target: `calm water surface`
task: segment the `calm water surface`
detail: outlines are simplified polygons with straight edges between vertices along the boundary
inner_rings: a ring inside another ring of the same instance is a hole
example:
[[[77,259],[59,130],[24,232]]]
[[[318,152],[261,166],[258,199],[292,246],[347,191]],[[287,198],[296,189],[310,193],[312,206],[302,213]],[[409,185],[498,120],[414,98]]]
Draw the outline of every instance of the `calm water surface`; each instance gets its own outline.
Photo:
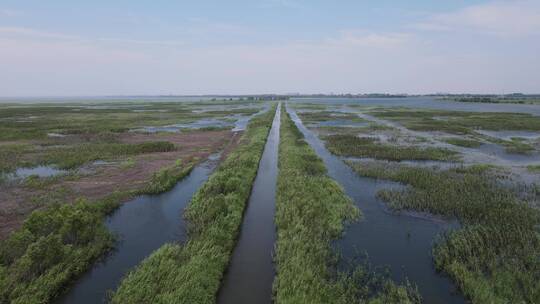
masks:
[[[290,102],[320,103],[333,105],[348,104],[353,104],[371,106],[398,107],[435,109],[442,110],[466,111],[483,112],[500,112],[529,113],[535,115],[540,116],[540,105],[514,104],[496,104],[474,103],[468,103],[440,100],[433,97],[408,97],[404,98],[291,98]]]
[[[271,303],[272,285],[275,274],[272,257],[275,240],[275,230],[274,221],[276,188],[278,167],[277,168],[280,127],[280,104],[277,110],[264,150],[248,204],[244,217],[239,239],[233,254],[231,262],[218,296],[218,303],[222,304],[263,303]]]
[[[185,223],[181,213],[193,195],[206,180],[215,167],[218,160],[214,157],[208,161],[194,168],[192,172],[170,191],[157,195],[148,195],[137,197],[133,201],[125,203],[111,216],[107,219],[106,224],[110,231],[117,235],[120,239],[114,251],[105,258],[103,262],[97,264],[76,282],[69,292],[60,298],[56,303],[75,303],[79,304],[88,303],[106,303],[107,292],[116,290],[123,276],[159,247],[168,242],[181,242],[185,240]]]

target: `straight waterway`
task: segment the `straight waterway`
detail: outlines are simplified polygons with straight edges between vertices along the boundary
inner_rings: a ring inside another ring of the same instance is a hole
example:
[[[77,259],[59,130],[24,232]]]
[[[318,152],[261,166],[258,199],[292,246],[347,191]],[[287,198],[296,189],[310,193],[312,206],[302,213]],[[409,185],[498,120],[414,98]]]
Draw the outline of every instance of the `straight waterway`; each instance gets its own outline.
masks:
[[[465,303],[464,298],[456,292],[453,283],[446,277],[436,272],[431,254],[432,245],[437,235],[452,227],[449,223],[389,212],[386,208],[384,202],[377,198],[376,194],[380,189],[392,187],[399,187],[403,185],[359,176],[339,158],[329,152],[322,141],[312,132],[305,127],[293,109],[287,106],[287,111],[310,145],[323,160],[331,177],[344,187],[347,194],[363,212],[364,219],[349,226],[345,232],[344,237],[336,245],[345,258],[357,258],[359,253],[367,253],[370,263],[374,266],[389,267],[391,278],[398,282],[403,282],[407,279],[417,285],[425,303]]]
[[[109,292],[116,290],[123,276],[159,247],[168,242],[181,242],[185,240],[185,223],[181,213],[193,195],[208,178],[214,169],[218,161],[218,157],[214,155],[205,162],[195,167],[190,174],[181,181],[170,191],[157,195],[148,195],[140,196],[131,201],[124,204],[105,221],[108,229],[120,239],[114,251],[104,258],[102,262],[98,263],[89,271],[74,283],[73,287],[55,302],[60,303],[69,303],[86,304],[105,303]]]
[[[274,222],[276,189],[278,166],[278,154],[280,131],[280,121],[281,105],[279,103],[273,122],[262,156],[244,217],[238,242],[218,296],[218,303],[222,304],[263,303],[272,303],[272,285],[275,274],[272,258],[275,239],[275,229]]]

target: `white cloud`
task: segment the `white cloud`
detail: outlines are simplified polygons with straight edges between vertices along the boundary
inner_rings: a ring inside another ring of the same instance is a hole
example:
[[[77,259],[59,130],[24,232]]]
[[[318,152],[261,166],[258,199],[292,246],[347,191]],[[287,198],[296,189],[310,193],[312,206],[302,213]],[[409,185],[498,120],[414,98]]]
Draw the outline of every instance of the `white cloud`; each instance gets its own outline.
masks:
[[[422,30],[447,31],[472,31],[491,34],[507,36],[520,36],[540,33],[540,1],[534,1],[526,0],[524,1],[497,1],[479,5],[470,6],[455,12],[446,13],[433,15],[423,22],[416,24],[415,28]]]

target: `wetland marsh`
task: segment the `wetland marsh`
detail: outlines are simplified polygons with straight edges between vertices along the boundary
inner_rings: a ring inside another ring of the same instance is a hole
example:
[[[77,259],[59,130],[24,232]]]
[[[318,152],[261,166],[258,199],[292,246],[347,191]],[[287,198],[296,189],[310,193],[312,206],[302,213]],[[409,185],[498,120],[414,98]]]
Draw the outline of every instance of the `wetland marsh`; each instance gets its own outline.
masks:
[[[0,303],[477,303],[540,303],[540,186],[540,105],[463,102],[423,98],[293,98],[286,100],[175,100],[171,98],[73,101],[58,103],[0,103]]]

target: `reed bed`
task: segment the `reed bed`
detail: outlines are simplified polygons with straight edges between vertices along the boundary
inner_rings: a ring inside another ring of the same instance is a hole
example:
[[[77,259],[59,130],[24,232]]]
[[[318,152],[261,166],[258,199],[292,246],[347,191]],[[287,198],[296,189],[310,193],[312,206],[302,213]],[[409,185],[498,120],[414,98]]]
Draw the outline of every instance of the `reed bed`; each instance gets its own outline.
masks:
[[[393,208],[428,212],[445,216],[458,218],[463,224],[462,228],[440,236],[433,249],[436,268],[450,275],[465,295],[474,303],[540,303],[540,235],[537,228],[540,223],[540,211],[531,207],[528,202],[520,201],[512,190],[494,181],[489,166],[476,166],[438,171],[431,169],[402,166],[390,167],[380,164],[353,163],[349,163],[360,175],[397,181],[409,185],[408,189],[391,191],[384,190],[379,193],[380,197],[389,202]]]
[[[457,159],[457,152],[443,148],[434,148],[432,147],[422,148],[411,146],[401,146],[379,143],[377,138],[373,137],[360,137],[353,135],[342,134],[338,135],[331,135],[324,138],[328,149],[333,153],[340,156],[359,157],[368,157],[383,160],[399,161],[406,160],[427,160],[448,161]]]
[[[73,205],[54,205],[44,210],[34,211],[26,220],[21,228],[0,244],[0,303],[47,303],[60,293],[64,287],[91,266],[93,262],[105,252],[113,247],[114,239],[103,224],[103,217],[118,206],[118,199],[112,196],[107,199],[91,204],[82,200]]]
[[[165,192],[173,188],[179,181],[183,179],[190,174],[194,166],[194,161],[183,165],[181,161],[177,161],[177,163],[169,167],[163,168],[153,174],[150,180],[142,191],[142,193],[149,194],[156,194],[160,193]]]

